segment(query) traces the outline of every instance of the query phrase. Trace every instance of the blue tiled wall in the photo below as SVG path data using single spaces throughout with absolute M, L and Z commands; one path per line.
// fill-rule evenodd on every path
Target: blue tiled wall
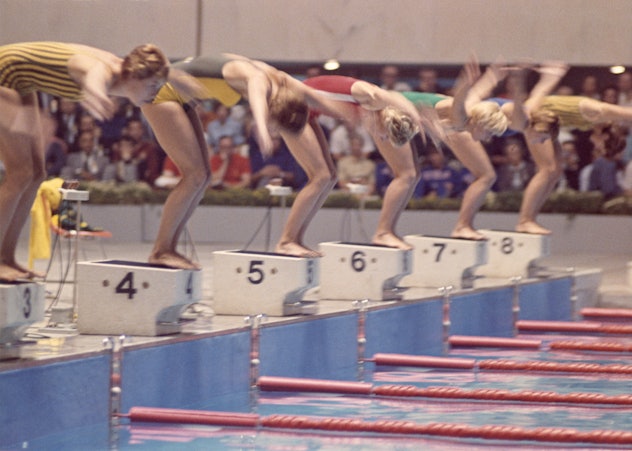
M 52 434 L 61 430 L 77 428 L 98 423 L 108 423 L 110 358 L 108 353 L 97 356 L 19 370 L 0 373 L 0 447 L 21 442 L 40 436 Z
M 488 290 L 483 292 L 454 296 L 450 304 L 450 318 L 451 322 L 450 335 L 479 335 L 502 337 L 510 337 L 514 334 L 513 315 L 512 309 L 514 294 L 512 286 L 500 289 Z
M 338 379 L 352 379 L 356 376 L 357 368 L 357 341 L 358 319 L 357 314 L 352 313 L 340 316 L 316 319 L 308 321 L 261 328 L 260 357 L 261 362 L 260 375 Z

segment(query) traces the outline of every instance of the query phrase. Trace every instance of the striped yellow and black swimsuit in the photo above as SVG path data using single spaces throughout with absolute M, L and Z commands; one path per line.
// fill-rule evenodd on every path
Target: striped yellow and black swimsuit
M 77 101 L 82 98 L 82 89 L 71 77 L 68 70 L 68 62 L 77 52 L 74 48 L 66 44 L 55 42 L 30 42 L 0 46 L 0 86 L 15 90 L 23 96 L 37 91 Z

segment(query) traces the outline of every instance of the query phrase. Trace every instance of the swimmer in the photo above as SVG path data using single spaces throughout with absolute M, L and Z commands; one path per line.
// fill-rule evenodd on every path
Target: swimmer
M 0 46 L 0 67 L 5 68 L 0 74 L 0 158 L 6 167 L 6 175 L 0 186 L 0 280 L 11 281 L 41 277 L 45 275 L 27 269 L 16 261 L 16 247 L 20 233 L 28 217 L 39 187 L 46 176 L 44 153 L 44 138 L 37 97 L 38 91 L 78 102 L 97 119 L 104 120 L 112 117 L 115 107 L 109 96 L 126 97 L 138 106 L 150 102 L 169 76 L 169 63 L 158 47 L 149 44 L 136 47 L 124 58 L 120 58 L 106 51 L 84 45 L 53 42 L 28 42 Z

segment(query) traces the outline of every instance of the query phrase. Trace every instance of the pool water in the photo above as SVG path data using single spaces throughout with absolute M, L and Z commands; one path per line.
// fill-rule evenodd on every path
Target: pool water
M 101 449 L 202 450 L 224 449 L 249 450 L 368 450 L 391 449 L 464 450 L 505 449 L 509 446 L 519 449 L 627 449 L 623 447 L 585 444 L 568 444 L 502 441 L 496 440 L 414 437 L 394 434 L 324 433 L 309 431 L 239 428 L 168 424 L 130 423 L 123 419 L 112 436 L 107 425 L 71 431 L 36 440 L 15 449 L 32 449 L 97 450 Z M 459 423 L 475 426 L 495 424 L 519 426 L 524 428 L 553 427 L 578 429 L 582 431 L 601 430 L 630 431 L 631 406 L 555 404 L 387 397 L 310 393 L 260 392 L 255 412 L 262 417 L 276 414 L 350 418 L 372 421 L 388 419 L 422 423 Z M 441 386 L 474 389 L 487 388 L 491 389 L 552 391 L 560 393 L 587 392 L 609 395 L 630 394 L 632 390 L 632 376 L 625 375 L 541 373 L 397 368 L 379 367 L 368 380 L 375 385 L 394 384 L 420 387 Z M 553 352 L 464 348 L 451 350 L 448 356 L 465 358 L 531 360 L 611 364 L 616 363 L 631 364 L 631 355 L 584 352 Z

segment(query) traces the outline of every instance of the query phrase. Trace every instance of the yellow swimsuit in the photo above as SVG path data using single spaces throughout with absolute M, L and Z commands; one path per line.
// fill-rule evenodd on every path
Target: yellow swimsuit
M 589 130 L 595 125 L 584 118 L 580 111 L 579 104 L 585 97 L 579 96 L 554 96 L 545 96 L 540 107 L 542 109 L 550 111 L 558 116 L 561 126 L 574 128 L 581 130 Z
M 203 56 L 201 57 L 186 59 L 180 62 L 174 63 L 172 67 L 183 71 L 195 77 L 206 89 L 208 93 L 208 98 L 215 99 L 229 107 L 234 105 L 241 99 L 241 95 L 231 87 L 223 78 L 221 71 L 222 65 L 230 60 L 220 57 L 215 57 Z M 152 103 L 161 103 L 169 101 L 177 102 L 183 105 L 187 103 L 186 99 L 178 93 L 176 89 L 167 82 L 160 90 Z
M 23 96 L 38 91 L 76 101 L 82 99 L 82 91 L 80 86 L 73 80 L 68 71 L 68 61 L 78 52 L 69 45 L 56 42 L 29 42 L 0 46 L 0 86 L 13 89 Z

